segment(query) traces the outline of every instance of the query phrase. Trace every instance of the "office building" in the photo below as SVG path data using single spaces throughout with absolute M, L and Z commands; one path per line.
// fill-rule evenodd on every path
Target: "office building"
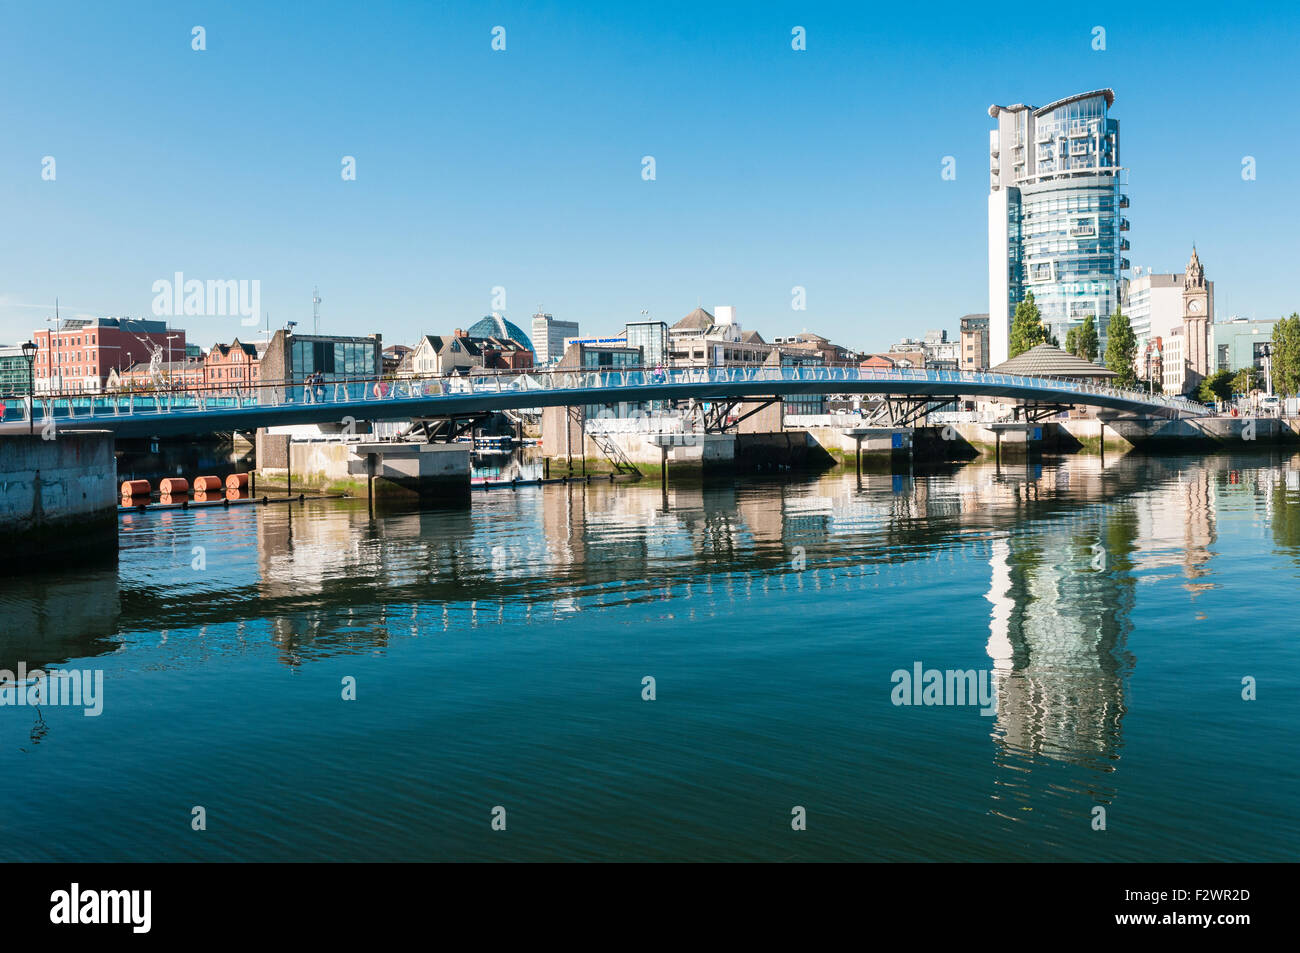
M 1093 315 L 1104 352 L 1108 319 L 1120 302 L 1122 272 L 1130 266 L 1122 254 L 1128 247 L 1127 196 L 1121 194 L 1119 122 L 1108 115 L 1115 93 L 1104 89 L 1074 95 L 1040 108 L 1025 105 L 991 106 L 988 113 L 998 124 L 990 133 L 989 256 L 989 360 L 994 366 L 1008 359 L 1011 318 L 1017 304 L 1032 292 L 1045 326 L 1063 345 L 1068 331 Z
M 1277 319 L 1252 320 L 1236 317 L 1230 320 L 1212 325 L 1213 373 L 1221 370 L 1236 371 L 1253 366 L 1263 376 L 1265 369 L 1264 347 L 1271 343 Z
M 564 341 L 566 337 L 576 337 L 580 335 L 579 322 L 558 320 L 550 314 L 540 312 L 532 316 L 532 340 L 535 356 L 535 363 L 539 366 L 558 362 L 564 354 Z

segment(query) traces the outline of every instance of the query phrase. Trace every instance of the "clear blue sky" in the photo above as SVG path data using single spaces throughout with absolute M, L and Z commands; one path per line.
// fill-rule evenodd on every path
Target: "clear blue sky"
M 988 105 L 1041 104 L 1088 88 L 1113 87 L 1131 199 L 1132 264 L 1181 272 L 1195 240 L 1221 311 L 1263 317 L 1299 309 L 1300 127 L 1297 104 L 1300 14 L 1281 5 L 1249 12 L 1227 4 L 1017 5 L 684 3 L 126 3 L 6 2 L 0 8 L 0 342 L 24 341 L 58 296 L 67 314 L 148 316 L 158 278 L 257 279 L 273 326 L 310 321 L 312 285 L 321 287 L 323 331 L 382 332 L 389 343 L 464 326 L 491 310 L 492 287 L 506 288 L 506 315 L 523 325 L 538 305 L 592 333 L 614 331 L 644 310 L 671 323 L 698 305 L 735 304 L 741 322 L 769 336 L 813 329 L 849 346 L 874 349 L 987 309 L 986 225 Z M 234 317 L 179 320 L 203 346 L 247 332 Z M 356 156 L 357 181 L 341 180 L 342 156 Z M 792 286 L 807 288 L 807 311 L 791 310 Z M 806 27 L 807 51 L 791 51 L 791 28 Z M 641 156 L 655 156 L 657 180 L 642 181 Z M 206 52 L 191 50 L 192 26 L 206 28 Z M 1241 180 L 1244 155 L 1257 158 L 1257 180 Z M 506 27 L 506 52 L 490 49 L 495 25 Z M 943 156 L 956 157 L 956 181 L 940 178 Z M 1106 51 L 1092 50 L 1093 26 L 1106 27 Z M 56 158 L 56 181 L 40 178 L 45 155 Z

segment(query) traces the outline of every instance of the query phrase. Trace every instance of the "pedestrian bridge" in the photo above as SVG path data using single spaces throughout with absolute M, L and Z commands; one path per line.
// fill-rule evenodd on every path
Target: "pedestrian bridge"
M 999 398 L 1024 404 L 1085 406 L 1140 416 L 1187 417 L 1208 415 L 1209 408 L 1192 401 L 1076 381 L 965 371 L 878 369 L 831 366 L 780 367 L 762 365 L 670 369 L 622 368 L 525 370 L 458 377 L 332 381 L 316 387 L 267 383 L 233 394 L 227 386 L 175 389 L 146 394 L 58 395 L 37 397 L 29 415 L 28 398 L 5 399 L 0 434 L 64 428 L 108 430 L 121 437 L 155 437 L 252 430 L 261 427 L 468 416 L 485 412 L 561 406 L 584 406 L 669 400 L 702 402 L 834 394 L 906 399 Z

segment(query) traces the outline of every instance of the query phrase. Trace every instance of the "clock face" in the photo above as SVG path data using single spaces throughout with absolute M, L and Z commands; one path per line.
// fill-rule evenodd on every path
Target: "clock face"
M 1201 302 L 1197 300 L 1194 300 L 1189 303 L 1188 308 L 1191 313 L 1199 313 L 1202 307 Z

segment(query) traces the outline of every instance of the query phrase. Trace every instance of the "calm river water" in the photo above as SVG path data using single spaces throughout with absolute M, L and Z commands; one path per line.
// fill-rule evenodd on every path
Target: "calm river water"
M 479 859 L 1290 860 L 1298 854 L 1300 457 L 1260 457 L 1068 459 L 1024 466 L 967 465 L 924 475 L 757 480 L 671 489 L 666 508 L 657 483 L 478 490 L 465 510 L 376 512 L 352 500 L 123 515 L 117 569 L 0 580 L 0 666 L 102 670 L 103 710 L 94 718 L 73 707 L 0 706 L 0 860 L 475 860 Z M 896 686 L 920 667 L 984 678 L 989 704 L 933 704 Z

